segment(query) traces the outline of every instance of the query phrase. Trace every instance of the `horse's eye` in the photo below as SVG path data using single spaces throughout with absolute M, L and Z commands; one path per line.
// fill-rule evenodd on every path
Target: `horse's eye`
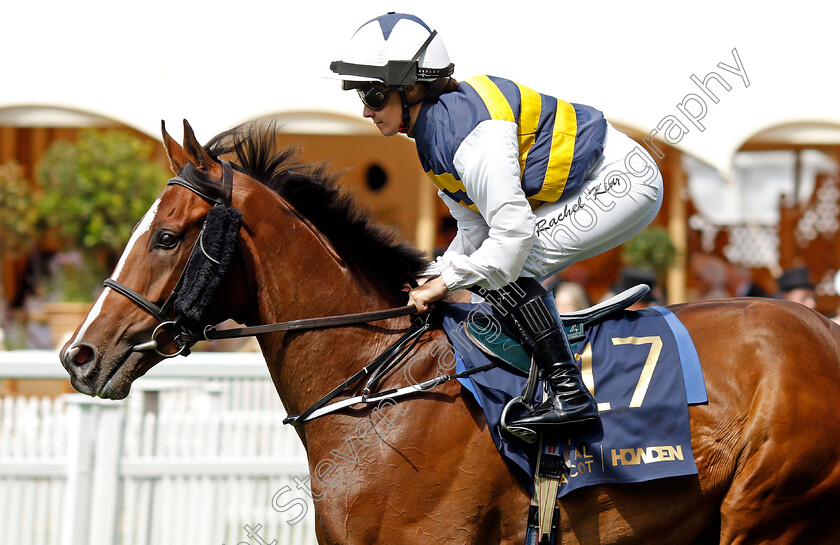
M 179 237 L 173 233 L 164 231 L 159 233 L 155 246 L 160 248 L 167 249 L 173 249 L 177 245 L 179 241 Z

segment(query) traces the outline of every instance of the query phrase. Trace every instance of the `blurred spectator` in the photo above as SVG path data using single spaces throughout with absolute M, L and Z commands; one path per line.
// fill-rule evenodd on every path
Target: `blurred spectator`
M 626 267 L 622 269 L 619 281 L 610 288 L 603 298 L 603 300 L 620 293 L 639 284 L 647 284 L 651 289 L 641 300 L 627 308 L 630 310 L 636 310 L 660 304 L 657 286 L 657 278 L 655 274 L 651 272 L 634 268 Z
M 784 271 L 777 281 L 778 285 L 779 297 L 800 303 L 810 308 L 816 308 L 816 297 L 814 284 L 811 282 L 809 270 L 805 267 L 798 267 Z
M 591 306 L 591 302 L 585 289 L 578 283 L 566 281 L 562 281 L 559 285 L 555 287 L 554 292 L 556 306 L 560 314 L 584 309 Z
M 733 264 L 729 267 L 727 287 L 729 292 L 732 297 L 767 297 L 768 295 L 762 288 L 753 282 L 751 271 L 742 265 Z
M 716 255 L 700 253 L 696 253 L 691 256 L 691 271 L 694 281 L 695 293 L 693 298 L 698 300 L 719 299 L 728 298 L 730 295 L 726 288 L 728 273 L 728 265 L 726 261 Z

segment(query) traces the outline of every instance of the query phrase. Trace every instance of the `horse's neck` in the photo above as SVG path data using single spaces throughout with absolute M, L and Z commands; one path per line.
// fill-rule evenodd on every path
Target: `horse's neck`
M 261 260 L 254 272 L 258 294 L 258 323 L 267 323 L 378 310 L 394 306 L 397 302 L 391 301 L 341 260 L 327 240 L 302 218 L 287 214 L 274 214 L 281 217 L 261 225 L 254 242 Z M 275 385 L 289 413 L 301 411 L 374 358 L 394 338 L 407 327 L 408 319 L 402 318 L 379 322 L 373 327 L 364 325 L 271 335 L 261 338 L 260 343 Z
M 394 304 L 364 277 L 341 259 L 327 240 L 304 221 L 294 218 L 293 228 L 276 229 L 266 240 L 257 242 L 261 255 L 276 256 L 261 262 L 256 272 L 260 303 L 258 311 L 262 320 L 289 320 L 383 309 Z

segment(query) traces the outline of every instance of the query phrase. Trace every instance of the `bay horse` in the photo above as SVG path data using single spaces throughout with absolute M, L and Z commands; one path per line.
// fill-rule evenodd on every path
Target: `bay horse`
M 126 397 L 133 381 L 170 354 L 183 350 L 159 323 L 175 313 L 167 303 L 195 246 L 204 246 L 198 235 L 217 198 L 225 193 L 242 218 L 237 251 L 203 319 L 209 325 L 230 318 L 246 325 L 387 309 L 406 304 L 403 288 L 426 264 L 420 253 L 396 242 L 354 205 L 323 169 L 294 164 L 294 153 L 276 148 L 274 129 L 253 123 L 226 131 L 202 147 L 185 121 L 183 146 L 162 130 L 172 172 L 192 179 L 192 187 L 170 182 L 134 231 L 107 287 L 59 355 L 75 388 L 82 393 L 113 399 Z M 766 299 L 737 299 L 680 304 L 670 307 L 694 339 L 706 381 L 708 403 L 689 407 L 692 444 L 698 475 L 579 489 L 560 499 L 559 543 L 565 544 L 839 544 L 837 509 L 840 499 L 840 412 L 831 405 L 840 398 L 840 329 L 820 314 L 796 303 Z M 340 411 L 296 427 L 308 457 L 320 544 L 385 544 L 426 543 L 511 544 L 523 542 L 530 498 L 496 451 L 480 407 L 455 379 L 434 389 L 389 405 Z M 413 318 L 404 315 L 364 325 L 264 334 L 258 338 L 275 387 L 288 413 L 297 415 L 376 357 L 408 328 Z M 453 369 L 445 332 L 435 323 L 417 342 L 410 360 L 411 376 L 419 381 Z M 408 385 L 407 373 L 393 372 L 380 385 L 384 389 Z M 156 350 L 142 349 L 151 337 Z

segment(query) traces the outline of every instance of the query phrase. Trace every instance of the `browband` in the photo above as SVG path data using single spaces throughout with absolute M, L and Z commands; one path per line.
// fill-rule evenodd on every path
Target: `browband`
M 167 181 L 167 185 L 179 185 L 188 189 L 210 203 L 216 204 L 231 205 L 232 201 L 233 179 L 233 168 L 231 164 L 224 160 L 220 160 L 223 171 L 223 175 L 220 194 L 215 196 L 211 194 L 209 190 L 215 188 L 209 181 L 205 189 L 192 179 L 202 180 L 207 178 L 189 162 L 179 174 Z

